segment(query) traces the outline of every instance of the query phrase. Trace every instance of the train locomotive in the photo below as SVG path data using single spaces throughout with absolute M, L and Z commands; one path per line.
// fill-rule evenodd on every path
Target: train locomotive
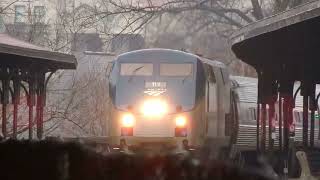
M 199 147 L 209 141 L 214 143 L 216 147 L 221 147 L 229 144 L 235 124 L 233 116 L 233 110 L 230 99 L 232 95 L 231 92 L 231 83 L 226 66 L 222 63 L 181 51 L 165 49 L 146 49 L 129 52 L 120 55 L 114 60 L 110 69 L 109 78 L 110 113 L 109 120 L 107 124 L 108 130 L 109 143 L 113 145 L 147 148 L 163 147 L 177 149 L 190 149 Z

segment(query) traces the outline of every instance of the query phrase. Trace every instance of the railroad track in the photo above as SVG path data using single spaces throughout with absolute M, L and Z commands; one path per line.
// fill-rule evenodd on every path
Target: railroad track
M 259 176 L 261 180 L 268 178 L 261 174 L 253 172 L 249 172 L 223 162 L 197 158 L 192 156 L 184 156 L 168 154 L 159 156 L 129 155 L 121 153 L 116 153 L 104 155 L 83 147 L 81 144 L 77 143 L 56 141 L 52 140 L 42 141 L 22 141 L 8 140 L 0 143 L 0 179 L 13 179 L 34 180 L 41 179 L 58 180 L 62 179 L 79 180 L 94 180 L 113 179 L 117 180 L 128 179 L 178 179 L 200 179 L 204 180 L 215 179 L 257 179 Z

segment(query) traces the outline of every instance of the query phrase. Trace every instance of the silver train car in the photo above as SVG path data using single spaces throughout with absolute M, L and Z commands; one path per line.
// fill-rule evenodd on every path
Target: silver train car
M 237 132 L 238 132 L 235 143 L 240 149 L 256 149 L 256 137 L 257 130 L 256 126 L 257 112 L 257 85 L 258 81 L 257 78 L 244 77 L 236 76 L 230 76 L 232 83 L 232 88 L 235 95 L 236 95 L 234 99 L 237 105 L 238 115 L 238 120 L 239 124 Z M 294 132 L 292 138 L 298 142 L 302 142 L 302 123 L 303 119 L 302 110 L 302 105 L 303 101 L 302 96 L 298 93 L 293 111 L 293 123 L 291 127 L 291 131 Z M 275 108 L 275 123 L 276 129 L 273 137 L 275 148 L 279 143 L 279 131 L 278 120 L 279 116 L 278 109 L 279 105 L 276 101 Z M 319 145 L 319 117 L 316 111 L 315 128 L 315 145 Z M 300 85 L 298 81 L 294 86 L 294 93 Z M 316 93 L 319 93 L 320 89 L 318 84 Z M 269 139 L 267 135 L 266 140 L 267 147 Z M 310 113 L 309 115 L 309 126 L 310 124 Z M 310 127 L 309 129 L 309 140 L 310 138 Z M 268 118 L 268 110 L 267 112 L 267 120 Z M 268 127 L 267 132 L 268 134 Z
M 231 83 L 226 66 L 220 62 L 211 60 L 188 53 L 180 51 L 164 49 L 145 49 L 130 52 L 119 55 L 114 61 L 109 71 L 109 82 L 110 110 L 109 119 L 107 124 L 108 132 L 108 139 L 110 144 L 115 147 L 144 148 L 152 148 L 161 147 L 189 149 L 200 147 L 204 144 L 209 141 L 214 144 L 218 148 L 229 145 L 235 127 L 229 127 L 235 125 L 232 102 Z

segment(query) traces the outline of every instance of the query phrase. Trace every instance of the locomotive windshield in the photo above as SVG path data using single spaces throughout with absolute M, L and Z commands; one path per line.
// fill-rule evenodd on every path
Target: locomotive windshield
M 152 76 L 153 72 L 153 64 L 149 63 L 121 63 L 120 71 L 120 75 L 123 76 Z
M 160 76 L 170 76 L 174 77 L 185 76 L 192 76 L 193 74 L 193 64 L 189 63 L 179 64 L 175 64 L 164 63 L 160 64 Z
M 141 104 L 142 101 L 151 96 L 155 96 L 166 99 L 166 103 L 170 106 L 169 111 L 175 111 L 177 106 L 181 106 L 183 110 L 189 110 L 194 107 L 195 99 L 195 79 L 196 65 L 192 62 L 183 62 L 179 63 L 168 60 L 151 61 L 143 60 L 140 61 L 136 60 L 133 62 L 119 62 L 118 65 L 119 69 L 118 73 L 116 93 L 115 104 L 117 108 L 126 110 L 128 106 L 137 107 Z

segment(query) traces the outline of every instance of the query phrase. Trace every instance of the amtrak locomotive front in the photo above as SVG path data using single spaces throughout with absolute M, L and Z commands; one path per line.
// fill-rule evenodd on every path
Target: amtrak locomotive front
M 124 146 L 144 148 L 154 148 L 159 146 L 169 148 L 187 148 L 201 146 L 209 135 L 209 129 L 215 128 L 215 132 L 226 118 L 219 115 L 229 113 L 230 109 L 225 110 L 218 107 L 218 100 L 223 101 L 223 98 L 217 98 L 218 88 L 212 90 L 210 99 L 209 96 L 209 86 L 206 73 L 217 71 L 220 75 L 224 67 L 217 62 L 214 67 L 207 65 L 197 56 L 187 53 L 179 51 L 162 49 L 149 49 L 135 51 L 123 54 L 117 57 L 113 64 L 109 77 L 109 93 L 111 100 L 111 104 L 112 109 L 108 123 L 110 143 Z M 215 106 L 214 110 L 215 116 L 207 116 L 209 113 L 209 100 L 211 100 L 211 106 Z M 215 83 L 224 81 L 220 78 L 214 78 Z M 225 133 L 220 133 L 221 138 L 225 138 Z M 224 88 L 229 87 L 225 81 Z M 219 93 L 224 93 L 222 88 Z M 222 122 L 218 123 L 220 117 Z M 215 137 L 220 136 L 215 133 Z

